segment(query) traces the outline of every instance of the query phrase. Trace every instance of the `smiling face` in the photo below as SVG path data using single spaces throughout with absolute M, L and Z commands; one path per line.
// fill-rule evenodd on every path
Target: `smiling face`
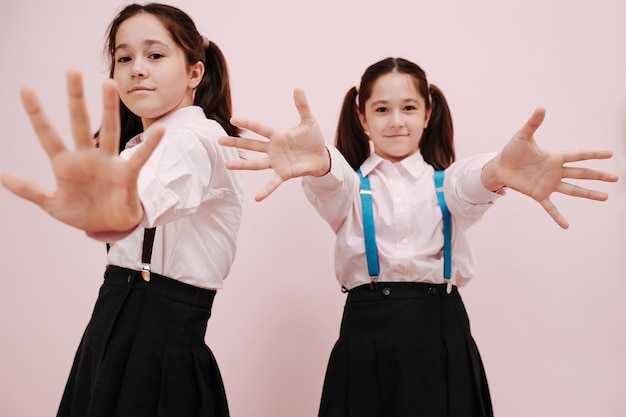
M 364 112 L 359 114 L 362 126 L 374 145 L 374 150 L 379 156 L 392 162 L 397 162 L 418 151 L 419 143 L 430 116 L 430 110 L 426 108 L 426 103 L 416 87 L 414 77 L 404 73 L 390 72 L 381 76 L 374 82 L 371 94 L 365 103 Z
M 144 129 L 160 118 L 180 108 L 193 105 L 193 90 L 199 83 L 204 72 L 204 65 L 200 62 L 189 65 L 182 50 L 174 41 L 171 35 L 158 18 L 148 13 L 140 13 L 129 18 L 121 23 L 115 35 L 113 78 L 117 83 L 121 101 L 135 114 L 141 118 Z

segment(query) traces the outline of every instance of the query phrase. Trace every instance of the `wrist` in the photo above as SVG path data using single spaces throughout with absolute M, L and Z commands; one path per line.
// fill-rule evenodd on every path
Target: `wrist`
M 322 164 L 319 170 L 312 174 L 312 176 L 319 177 L 321 177 L 329 173 L 332 167 L 331 158 L 330 152 L 327 146 L 324 146 L 324 155 L 322 158 Z
M 481 171 L 481 181 L 484 187 L 489 190 L 493 192 L 497 192 L 507 185 L 499 178 L 499 155 L 492 159 L 487 162 L 483 167 Z

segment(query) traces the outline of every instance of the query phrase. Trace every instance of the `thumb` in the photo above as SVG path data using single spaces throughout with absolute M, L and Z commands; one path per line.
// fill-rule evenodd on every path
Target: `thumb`
M 538 107 L 522 127 L 517 133 L 516 136 L 520 139 L 526 140 L 530 140 L 533 136 L 536 131 L 543 122 L 545 117 L 546 111 L 544 107 Z
M 301 124 L 307 124 L 314 121 L 314 117 L 310 109 L 304 90 L 300 88 L 296 88 L 294 91 L 294 102 L 300 116 L 301 120 Z

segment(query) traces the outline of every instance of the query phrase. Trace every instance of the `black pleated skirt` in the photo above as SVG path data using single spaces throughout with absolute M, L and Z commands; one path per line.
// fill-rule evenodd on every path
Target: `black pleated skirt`
M 481 358 L 471 334 L 466 310 L 456 287 L 447 295 L 445 284 L 438 285 L 425 283 L 381 282 L 374 292 L 369 285 L 360 286 L 348 292 L 339 338 L 331 353 L 324 384 L 319 414 L 320 417 L 484 417 L 493 415 L 489 390 Z
M 202 289 L 153 273 L 149 282 L 143 280 L 139 271 L 109 265 L 106 271 L 93 314 L 80 343 L 58 412 L 59 417 L 227 417 L 229 413 L 221 375 L 214 357 L 204 340 L 208 320 L 210 316 L 215 291 Z

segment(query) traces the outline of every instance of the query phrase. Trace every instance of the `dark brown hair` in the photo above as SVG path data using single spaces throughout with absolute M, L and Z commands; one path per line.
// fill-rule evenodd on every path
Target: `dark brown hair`
M 402 58 L 387 58 L 368 67 L 361 79 L 359 90 L 353 87 L 348 91 L 344 99 L 337 128 L 335 142 L 337 148 L 342 153 L 353 169 L 357 170 L 370 155 L 369 138 L 364 131 L 359 118 L 359 113 L 365 114 L 365 104 L 372 94 L 373 86 L 378 78 L 388 73 L 395 72 L 410 75 L 413 79 L 417 90 L 424 99 L 427 109 L 432 109 L 429 123 L 420 140 L 419 148 L 424 160 L 436 169 L 446 169 L 455 159 L 455 153 L 453 139 L 453 127 L 451 115 L 446 99 L 439 88 L 428 83 L 425 72 L 417 65 Z
M 157 3 L 150 3 L 145 5 L 135 4 L 129 5 L 119 12 L 109 26 L 105 47 L 105 52 L 109 59 L 110 65 L 109 77 L 113 78 L 115 63 L 114 55 L 116 34 L 121 24 L 126 20 L 140 13 L 147 13 L 157 17 L 171 35 L 175 43 L 184 51 L 188 66 L 201 61 L 205 66 L 205 72 L 202 79 L 195 91 L 193 104 L 201 107 L 208 118 L 216 120 L 230 136 L 239 136 L 239 129 L 231 124 L 232 106 L 229 78 L 227 65 L 224 55 L 214 42 L 210 42 L 206 46 L 203 37 L 198 31 L 192 19 L 183 11 L 175 7 Z M 124 149 L 126 142 L 144 130 L 139 116 L 133 114 L 120 100 L 120 114 L 122 130 L 120 138 L 120 151 Z

